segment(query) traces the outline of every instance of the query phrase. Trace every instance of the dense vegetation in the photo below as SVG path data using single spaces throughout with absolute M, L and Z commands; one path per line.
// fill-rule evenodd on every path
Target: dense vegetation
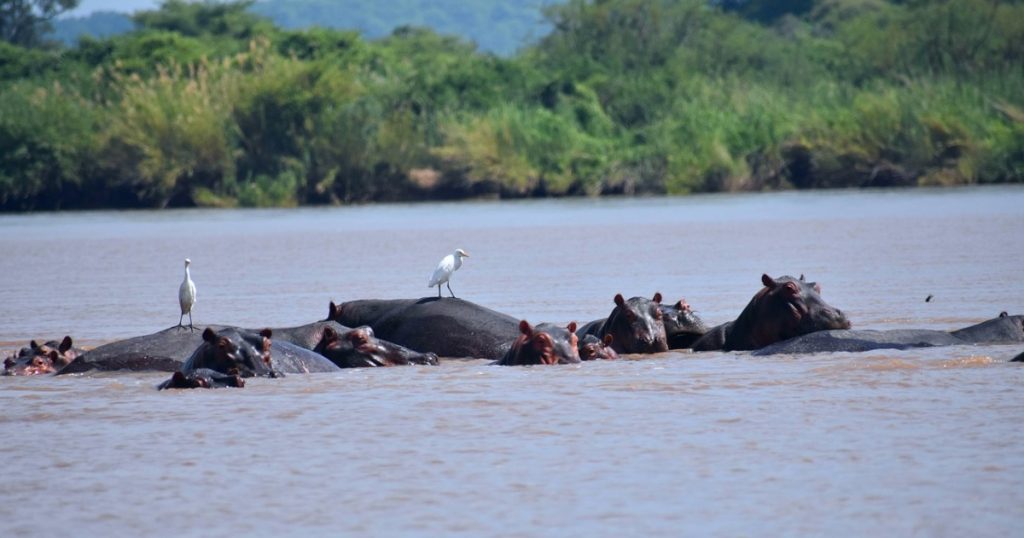
M 508 58 L 478 52 L 471 43 L 420 28 L 402 27 L 378 41 L 336 29 L 284 30 L 246 10 L 249 3 L 197 4 L 169 1 L 160 10 L 136 14 L 136 32 L 86 41 L 71 49 L 25 48 L 0 41 L 0 209 L 13 210 L 92 207 L 255 206 L 494 195 L 513 196 L 648 192 L 652 193 L 758 189 L 1017 182 L 1024 178 L 1024 3 L 986 0 L 806 0 L 802 1 L 574 0 L 545 8 L 552 30 L 532 47 Z

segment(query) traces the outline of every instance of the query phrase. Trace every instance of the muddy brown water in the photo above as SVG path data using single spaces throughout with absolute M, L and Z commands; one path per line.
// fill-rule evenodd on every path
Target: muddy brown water
M 0 417 L 4 462 L 0 483 L 0 536 L 319 534 L 422 535 L 841 535 L 1012 536 L 1024 520 L 1024 406 L 1020 405 L 1024 365 L 1006 363 L 1021 346 L 964 347 L 754 358 L 742 353 L 680 353 L 578 366 L 501 368 L 479 361 L 452 361 L 437 367 L 374 369 L 250 381 L 245 389 L 156 392 L 162 374 L 111 373 L 70 377 L 0 378 Z M 426 280 L 439 259 L 458 246 L 471 254 L 451 283 L 458 296 L 533 322 L 583 322 L 608 314 L 615 294 L 685 298 L 709 324 L 734 318 L 758 288 L 760 275 L 806 274 L 860 328 L 956 328 L 996 316 L 999 312 L 1024 313 L 1024 187 L 817 192 L 635 199 L 555 200 L 264 210 L 97 212 L 0 216 L 0 305 L 0 351 L 9 353 L 29 340 L 70 336 L 85 346 L 157 331 L 178 322 L 177 290 L 188 256 L 198 291 L 194 321 L 256 327 L 297 325 L 324 318 L 329 300 L 427 296 Z

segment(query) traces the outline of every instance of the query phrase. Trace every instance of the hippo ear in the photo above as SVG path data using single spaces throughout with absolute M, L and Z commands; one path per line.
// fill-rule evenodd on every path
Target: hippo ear
M 1000 318 L 1007 317 L 1008 317 L 1008 312 L 1006 311 L 1001 311 L 999 315 Z
M 821 288 L 819 284 L 815 282 L 809 283 L 818 294 L 821 294 L 822 292 Z
M 56 364 L 59 358 L 59 356 L 57 350 L 55 350 L 51 349 L 47 355 L 48 359 L 52 362 L 50 363 Z
M 602 339 L 603 343 L 607 346 L 611 346 L 612 343 L 614 338 L 612 334 L 607 334 Z
M 526 335 L 528 337 L 532 336 L 532 332 L 533 332 L 532 328 L 529 323 L 525 320 L 521 320 L 519 324 L 519 328 L 522 334 Z
M 337 334 L 333 328 L 329 327 L 324 327 L 322 335 L 322 339 L 325 339 L 329 341 L 337 339 Z
M 570 333 L 575 333 L 577 329 L 577 324 L 574 320 L 568 324 L 567 328 Z
M 336 320 L 340 315 L 340 307 L 336 305 L 333 301 L 329 301 L 329 311 L 328 315 L 326 319 L 328 321 L 332 320 Z
M 652 300 L 654 302 L 659 304 L 661 303 L 663 298 L 660 292 L 656 292 Z
M 802 272 L 799 277 L 799 279 L 801 282 L 805 281 L 805 276 Z
M 35 350 L 39 348 L 40 347 L 38 343 L 34 340 L 32 340 L 30 341 L 30 345 L 29 347 L 33 350 Z
M 211 328 L 207 327 L 204 331 L 202 335 L 204 341 L 212 343 L 215 338 L 216 340 L 216 334 Z
M 269 328 L 264 328 L 264 329 L 260 331 L 259 335 L 265 338 L 271 338 L 272 336 L 272 330 Z
M 614 300 L 615 304 L 620 307 L 622 307 L 625 303 L 625 301 L 621 293 L 615 295 Z
M 777 284 L 774 279 L 766 273 L 762 275 L 761 280 L 764 286 L 768 287 L 769 289 L 773 289 Z
M 72 347 L 72 340 L 69 336 L 65 336 L 58 347 L 58 350 L 62 353 L 64 353 Z

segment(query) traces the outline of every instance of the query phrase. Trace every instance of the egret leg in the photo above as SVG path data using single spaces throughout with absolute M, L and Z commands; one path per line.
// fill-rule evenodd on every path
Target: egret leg
M 441 289 L 441 285 L 439 284 L 437 285 L 438 289 L 438 298 L 441 298 L 442 296 Z
M 455 296 L 453 292 L 450 287 L 450 282 L 447 282 L 446 285 L 447 289 L 448 288 L 452 298 L 455 298 Z M 440 288 L 439 291 L 440 293 Z
M 194 332 L 194 328 L 192 320 L 191 311 L 189 311 L 190 325 L 189 323 L 190 332 Z
M 179 318 L 179 323 L 178 327 L 183 327 L 183 323 L 182 322 L 184 315 L 184 313 L 182 313 Z

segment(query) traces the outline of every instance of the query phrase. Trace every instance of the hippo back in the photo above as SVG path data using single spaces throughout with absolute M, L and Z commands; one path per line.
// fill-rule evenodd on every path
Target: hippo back
M 501 359 L 518 335 L 518 321 L 512 317 L 458 298 L 445 298 L 430 297 L 411 301 L 393 301 L 386 314 L 369 324 L 378 338 L 424 353 L 431 352 L 441 357 Z M 343 311 L 347 310 L 349 302 L 342 306 Z
M 754 351 L 751 355 L 760 356 L 779 354 L 791 354 L 825 352 L 861 352 L 882 349 L 905 349 L 940 346 L 961 345 L 967 343 L 945 331 L 931 330 L 910 330 L 903 329 L 886 331 L 872 330 L 834 330 L 818 331 L 775 343 Z
M 394 311 L 406 308 L 416 303 L 418 299 L 392 299 L 384 300 L 369 299 L 348 301 L 338 305 L 332 301 L 329 305 L 329 312 L 326 321 L 334 321 L 348 328 L 367 326 L 374 327 L 380 320 Z
M 1024 342 L 1024 315 L 1004 315 L 984 322 L 951 332 L 952 335 L 966 342 L 976 344 L 1007 344 Z
M 126 370 L 139 371 L 161 371 L 172 372 L 178 370 L 198 346 L 203 343 L 202 332 L 174 326 L 152 334 L 117 341 L 97 347 L 79 356 L 65 367 L 58 371 L 57 375 L 88 372 L 93 370 L 104 371 Z M 218 331 L 229 328 L 221 325 L 210 325 L 213 330 Z

